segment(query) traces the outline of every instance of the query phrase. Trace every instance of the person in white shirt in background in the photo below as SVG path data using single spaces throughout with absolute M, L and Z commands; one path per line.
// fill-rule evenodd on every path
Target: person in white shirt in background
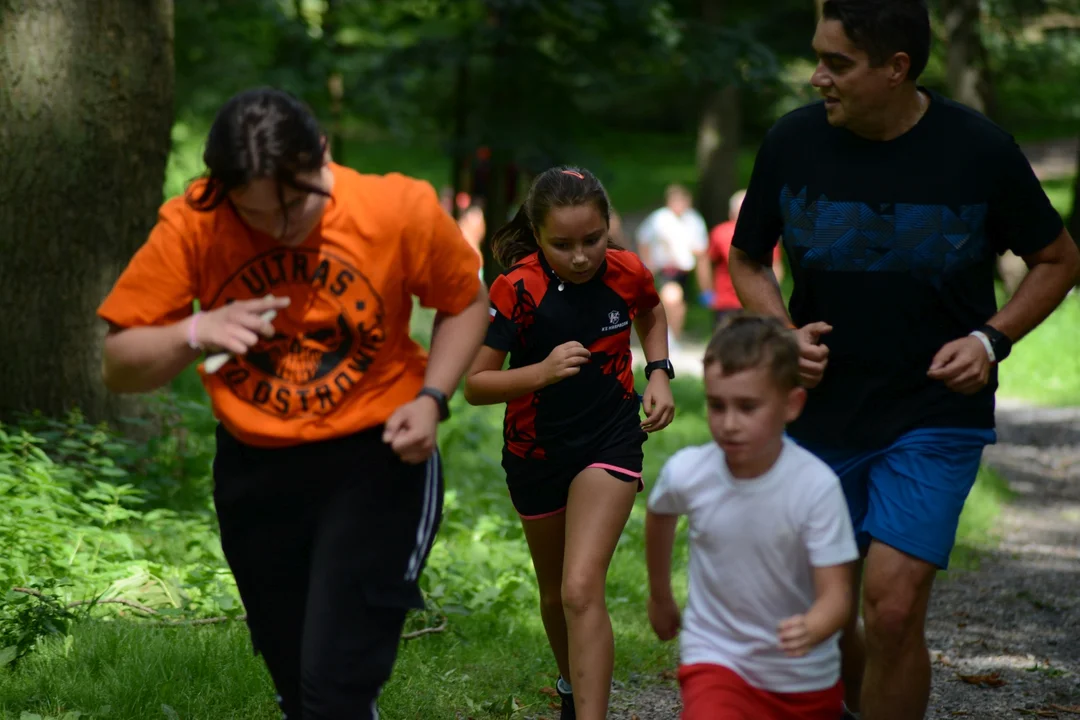
M 735 310 L 723 319 L 705 351 L 704 376 L 710 430 L 715 442 L 683 449 L 667 460 L 649 500 L 646 524 L 646 551 L 650 588 L 648 615 L 656 634 L 666 642 L 681 632 L 679 679 L 683 701 L 683 720 L 835 720 L 841 716 L 843 700 L 838 636 L 854 609 L 853 568 L 858 552 L 848 510 L 838 477 L 826 464 L 785 436 L 785 425 L 800 414 L 807 394 L 799 383 L 799 349 L 794 334 L 776 319 Z M 682 514 L 689 519 L 689 594 L 681 617 L 670 583 L 671 558 L 677 523 Z
M 668 320 L 670 333 L 669 346 L 680 340 L 685 323 L 687 283 L 692 272 L 698 271 L 697 281 L 700 288 L 711 287 L 708 262 L 698 262 L 708 251 L 708 228 L 702 216 L 692 206 L 692 196 L 686 188 L 672 184 L 665 191 L 665 206 L 654 211 L 639 226 L 636 235 L 638 253 L 646 267 L 650 269 L 660 284 L 659 292 Z

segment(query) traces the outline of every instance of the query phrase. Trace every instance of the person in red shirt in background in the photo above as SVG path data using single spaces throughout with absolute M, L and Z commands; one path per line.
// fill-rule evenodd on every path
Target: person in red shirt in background
M 729 311 L 742 309 L 742 305 L 734 288 L 729 272 L 728 259 L 739 213 L 746 191 L 740 188 L 729 200 L 729 219 L 717 225 L 710 231 L 707 257 L 712 266 L 713 285 L 711 289 L 703 288 L 701 294 L 701 303 L 715 311 L 715 322 L 718 323 Z M 782 282 L 784 275 L 784 268 L 781 253 L 781 243 L 778 243 L 774 251 L 773 270 L 778 283 Z

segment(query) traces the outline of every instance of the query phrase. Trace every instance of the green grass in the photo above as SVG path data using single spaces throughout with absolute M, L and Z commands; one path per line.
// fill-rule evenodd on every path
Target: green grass
M 640 213 L 659 207 L 663 202 L 664 190 L 669 184 L 678 183 L 693 188 L 697 182 L 697 171 L 695 163 L 695 138 L 691 136 L 605 132 L 566 152 L 564 157 L 556 158 L 555 162 L 586 167 L 596 173 L 605 184 L 614 205 L 621 213 Z M 345 146 L 344 163 L 365 172 L 383 173 L 395 170 L 427 180 L 438 187 L 449 182 L 450 170 L 448 161 L 434 143 L 401 143 L 390 141 L 382 141 L 375 143 L 353 142 Z M 756 149 L 750 148 L 741 153 L 737 170 L 739 183 L 743 186 L 748 183 Z
M 7 720 L 31 720 L 21 713 L 35 713 L 44 718 L 76 719 L 64 713 L 83 713 L 79 720 L 94 718 L 148 720 L 152 718 L 194 720 L 230 719 L 275 720 L 272 683 L 262 664 L 253 658 L 246 627 L 240 624 L 199 628 L 149 628 L 126 622 L 89 623 L 78 627 L 69 651 L 61 642 L 51 642 L 29 657 L 16 673 L 0 671 L 0 718 Z
M 980 471 L 975 484 L 965 504 L 958 526 L 956 543 L 950 558 L 950 570 L 977 568 L 982 555 L 987 549 L 995 546 L 997 541 L 996 522 L 1003 504 L 1007 504 L 1014 497 L 1003 477 L 993 470 L 984 467 Z
M 615 207 L 622 213 L 646 212 L 662 205 L 664 188 L 670 184 L 677 183 L 692 188 L 697 186 L 696 140 L 692 135 L 680 136 L 616 133 L 599 134 L 584 149 L 581 159 L 570 157 L 567 162 L 579 162 L 598 173 L 605 183 Z M 739 185 L 745 187 L 752 171 L 756 148 L 744 148 L 740 154 L 736 172 Z
M 1029 335 L 1017 343 L 1009 357 L 1003 362 L 999 371 L 999 397 L 1018 399 L 1038 404 L 1062 406 L 1080 404 L 1080 292 L 1076 292 L 1067 297 L 1059 308 Z
M 430 597 L 440 596 L 439 584 L 457 569 L 470 572 L 480 594 L 490 587 L 493 602 L 484 611 L 465 613 L 448 597 L 441 604 L 449 619 L 447 631 L 403 643 L 394 675 L 381 700 L 383 718 L 507 718 L 500 708 L 528 706 L 527 714 L 544 712 L 548 699 L 540 690 L 553 684 L 556 672 L 538 615 L 535 587 L 525 544 L 500 476 L 491 470 L 501 438 L 489 430 L 500 422 L 500 408 L 471 408 L 456 397 L 454 410 L 459 421 L 452 433 L 482 432 L 481 446 L 457 452 L 454 446 L 467 447 L 457 434 L 445 440 L 448 492 L 444 525 L 424 579 Z M 198 628 L 153 628 L 126 621 L 86 623 L 76 627 L 69 648 L 61 641 L 47 642 L 14 672 L 0 670 L 0 719 L 24 720 L 24 711 L 55 719 L 73 711 L 84 713 L 80 718 L 216 720 L 220 718 L 276 719 L 270 682 L 260 660 L 252 656 L 245 626 L 238 624 Z M 645 612 L 647 578 L 643 558 L 643 527 L 647 489 L 638 499 L 611 566 L 607 595 L 616 635 L 616 677 L 623 682 L 653 678 L 676 664 L 677 645 L 660 643 L 652 634 Z M 700 381 L 681 378 L 674 385 L 679 412 L 673 424 L 646 443 L 645 477 L 650 486 L 668 455 L 680 448 L 709 441 Z M 954 567 L 972 567 L 980 549 L 992 541 L 992 527 L 1001 502 L 1008 498 L 1002 482 L 992 473 L 982 473 L 961 520 Z M 679 534 L 673 571 L 677 596 L 685 598 L 686 533 Z M 407 630 L 437 621 L 429 614 L 413 616 Z
M 448 489 L 443 526 L 423 580 L 426 592 L 449 617 L 448 631 L 404 643 L 393 678 L 382 698 L 384 718 L 504 717 L 497 709 L 512 700 L 541 709 L 548 699 L 538 691 L 553 684 L 557 673 L 539 618 L 536 592 L 527 548 L 497 465 L 502 408 L 470 408 L 457 396 L 454 401 L 456 423 L 442 436 Z M 252 657 L 244 625 L 178 629 L 151 628 L 127 622 L 92 622 L 75 627 L 70 648 L 51 640 L 14 672 L 0 669 L 0 718 L 20 719 L 22 711 L 58 718 L 62 712 L 76 711 L 113 720 L 173 717 L 161 708 L 165 704 L 181 718 L 274 718 L 271 689 L 261 661 Z M 643 527 L 647 493 L 640 494 L 611 566 L 607 596 L 617 639 L 617 678 L 655 677 L 675 665 L 677 645 L 660 643 L 652 634 L 645 613 L 647 578 L 643 558 Z M 700 383 L 692 379 L 674 383 L 680 414 L 668 429 L 648 440 L 645 476 L 651 484 L 665 459 L 678 448 L 708 441 Z M 675 588 L 685 594 L 685 536 L 677 549 Z M 438 620 L 430 612 L 410 618 L 409 630 Z M 464 581 L 470 587 L 467 597 L 454 588 Z M 97 715 L 103 706 L 110 706 L 109 715 Z
M 1073 188 L 1076 181 L 1074 177 L 1073 178 L 1061 179 L 1047 180 L 1042 183 L 1044 190 L 1051 202 L 1061 215 L 1067 220 L 1072 210 Z

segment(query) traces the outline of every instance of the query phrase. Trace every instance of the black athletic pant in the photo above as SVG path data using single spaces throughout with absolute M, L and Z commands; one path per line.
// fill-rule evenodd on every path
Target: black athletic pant
M 362 720 L 377 718 L 376 699 L 393 666 L 407 609 L 424 607 L 417 581 L 441 521 L 443 490 L 439 455 L 420 465 L 405 464 L 381 441 L 382 427 L 339 439 L 277 450 L 245 446 L 219 427 L 217 454 L 214 461 L 215 501 L 220 524 L 222 545 L 246 609 L 254 649 L 264 657 L 288 720 Z

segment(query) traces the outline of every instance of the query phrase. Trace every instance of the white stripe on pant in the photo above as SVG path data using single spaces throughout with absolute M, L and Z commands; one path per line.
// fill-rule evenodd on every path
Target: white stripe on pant
M 405 577 L 406 581 L 413 581 L 417 579 L 424 554 L 430 540 L 432 531 L 435 525 L 438 504 L 437 497 L 439 467 L 441 460 L 437 448 L 426 464 L 424 496 L 424 504 L 419 524 L 417 528 L 417 544 L 409 560 Z

